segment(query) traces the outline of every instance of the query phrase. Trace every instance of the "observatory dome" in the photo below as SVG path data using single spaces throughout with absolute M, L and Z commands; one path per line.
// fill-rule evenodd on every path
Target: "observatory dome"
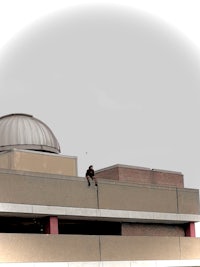
M 11 114 L 0 117 L 0 152 L 9 150 L 14 148 L 39 151 L 56 153 L 60 153 L 60 147 L 58 142 L 56 138 L 51 130 L 46 124 L 39 120 L 35 118 L 31 115 L 19 113 Z

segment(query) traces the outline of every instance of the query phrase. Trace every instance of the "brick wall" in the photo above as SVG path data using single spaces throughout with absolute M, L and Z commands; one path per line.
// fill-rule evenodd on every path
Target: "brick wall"
M 99 178 L 115 180 L 119 180 L 119 168 L 117 167 L 113 167 L 115 168 L 108 168 L 100 170 L 95 172 L 95 176 L 99 179 Z
M 122 233 L 120 233 L 124 236 L 177 236 L 181 237 L 185 236 L 185 234 L 184 225 L 178 225 L 158 224 L 152 224 L 132 223 L 123 223 L 122 226 Z
M 179 188 L 183 188 L 184 186 L 183 179 L 183 175 L 179 172 L 175 172 L 160 170 L 152 170 L 148 168 L 143 168 L 130 166 L 120 165 L 115 165 L 110 167 L 96 171 L 96 177 L 99 179 L 106 179 L 117 180 L 125 182 L 132 182 L 138 184 L 146 184 L 162 186 L 171 186 Z

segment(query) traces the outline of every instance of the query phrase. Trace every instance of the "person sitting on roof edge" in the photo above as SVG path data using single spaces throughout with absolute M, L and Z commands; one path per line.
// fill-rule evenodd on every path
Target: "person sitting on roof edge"
M 94 170 L 92 165 L 90 165 L 86 172 L 86 178 L 88 182 L 88 186 L 90 186 L 90 179 L 95 181 L 95 186 L 98 186 L 97 179 L 96 179 Z

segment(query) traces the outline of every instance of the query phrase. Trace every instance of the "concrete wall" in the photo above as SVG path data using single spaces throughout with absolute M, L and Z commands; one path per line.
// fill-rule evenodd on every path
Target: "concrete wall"
M 192 189 L 178 189 L 170 187 L 169 188 L 149 186 L 138 186 L 130 184 L 112 183 L 102 183 L 99 187 L 99 208 L 110 209 L 132 210 L 141 211 L 166 212 L 174 213 L 193 214 L 199 214 L 199 195 L 198 190 Z
M 115 180 L 132 182 L 138 184 L 147 184 L 157 186 L 155 185 L 162 186 L 171 186 L 179 188 L 183 188 L 184 186 L 182 173 L 162 170 L 158 170 L 154 169 L 152 170 L 148 168 L 144 168 L 131 166 L 121 165 L 118 164 L 113 166 L 96 171 L 96 177 L 100 179 L 102 178 L 105 179 L 110 179 Z
M 129 183 L 125 183 L 104 181 L 99 181 L 98 194 L 97 193 L 97 188 L 93 186 L 89 187 L 87 185 L 86 178 L 74 177 L 70 177 L 59 175 L 48 175 L 32 173 L 8 171 L 2 170 L 0 173 L 0 202 L 11 203 L 34 204 L 72 207 L 95 208 L 119 210 L 148 211 L 153 212 L 172 213 L 195 214 L 199 214 L 199 197 L 198 190 L 192 189 L 182 189 L 147 186 L 140 186 Z
M 4 152 L 0 154 L 0 168 L 7 169 L 11 169 L 11 157 L 12 153 L 8 152 Z
M 95 190 L 88 190 L 87 184 L 82 179 L 78 178 L 62 176 L 49 176 L 50 178 L 46 176 L 41 177 L 41 174 L 36 174 L 30 173 L 25 175 L 21 172 L 14 174 L 14 172 L 2 173 L 3 171 L 0 174 L 0 202 L 11 203 L 33 204 L 40 205 L 64 206 L 69 207 L 78 207 L 97 208 L 97 199 Z
M 200 238 L 180 238 L 181 257 L 181 259 L 185 260 L 190 259 L 200 259 L 200 254 L 199 256 L 200 250 Z
M 96 236 L 82 236 L 60 235 L 56 235 L 16 234 L 0 234 L 0 262 L 35 262 L 50 261 L 54 262 L 71 261 L 91 261 L 100 260 L 99 245 L 99 238 Z
M 0 168 L 16 170 L 25 171 L 29 171 L 43 173 L 60 174 L 62 175 L 77 176 L 77 158 L 54 154 L 29 151 L 21 150 L 11 150 L 11 151 L 0 154 Z
M 200 259 L 200 239 L 196 238 L 180 237 L 147 237 L 104 236 L 90 236 L 68 235 L 61 235 L 9 234 L 0 234 L 0 262 L 50 262 L 91 261 L 117 261 L 140 260 L 170 260 L 193 259 Z
M 184 189 L 179 189 L 177 190 L 178 198 L 178 213 L 190 213 L 193 209 L 193 211 L 196 210 L 196 213 L 199 214 L 199 195 L 198 190 L 190 189 L 186 189 L 186 188 Z M 194 193 L 196 190 L 196 194 Z
M 176 189 L 172 188 L 167 189 L 161 188 L 141 186 L 136 186 L 129 184 L 108 184 L 104 183 L 99 188 L 99 207 L 109 209 L 131 210 L 144 211 L 162 212 L 166 212 L 177 213 L 177 198 Z

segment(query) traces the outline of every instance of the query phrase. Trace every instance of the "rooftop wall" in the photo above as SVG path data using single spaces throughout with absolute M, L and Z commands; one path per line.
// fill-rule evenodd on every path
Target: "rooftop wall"
M 0 168 L 8 169 L 12 170 L 29 171 L 43 173 L 57 174 L 73 176 L 77 176 L 77 158 L 75 157 L 64 156 L 55 154 L 40 152 L 38 152 L 23 150 L 14 149 L 10 151 L 0 153 Z
M 161 212 L 179 213 L 192 214 L 199 214 L 199 197 L 198 190 L 193 189 L 166 187 L 161 187 L 144 185 L 142 186 L 136 185 L 129 183 L 121 183 L 102 183 L 99 189 L 99 207 L 109 209 L 132 210 L 144 211 Z
M 120 164 L 109 167 L 96 171 L 96 177 L 99 179 L 103 178 L 104 179 L 108 179 L 121 181 L 132 182 L 138 184 L 147 184 L 157 186 L 170 186 L 179 188 L 183 188 L 184 186 L 182 173 L 163 170 L 159 170 L 146 168 L 137 167 L 124 165 L 118 165 Z
M 87 186 L 86 178 L 74 177 L 69 177 L 61 175 L 43 174 L 2 170 L 0 172 L 0 203 L 15 203 L 57 206 L 102 209 L 124 210 L 141 211 L 154 212 L 171 213 L 194 214 L 199 214 L 199 191 L 195 189 L 151 186 L 147 185 L 138 185 L 131 183 L 109 181 L 107 180 L 99 180 L 98 192 L 93 183 L 91 187 Z
M 97 208 L 96 190 L 88 190 L 86 183 L 82 181 L 82 179 L 60 175 L 44 174 L 20 172 L 2 170 L 0 173 L 0 202 L 7 203 L 14 203 L 31 204 L 40 205 L 57 206 L 80 207 Z

